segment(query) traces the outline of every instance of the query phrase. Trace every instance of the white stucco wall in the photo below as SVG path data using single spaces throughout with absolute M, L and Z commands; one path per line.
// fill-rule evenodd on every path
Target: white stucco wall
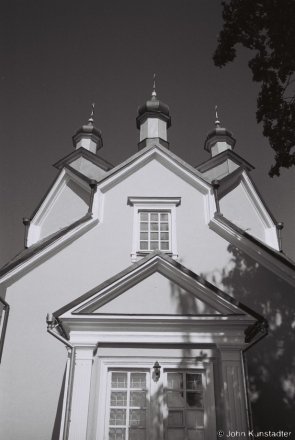
M 180 263 L 199 274 L 215 274 L 215 278 L 210 280 L 218 284 L 218 276 L 229 263 L 228 243 L 208 228 L 205 222 L 203 195 L 190 185 L 154 159 L 104 194 L 103 221 L 68 246 L 59 251 L 53 256 L 37 265 L 17 281 L 13 280 L 7 288 L 6 299 L 11 306 L 11 312 L 8 325 L 0 376 L 1 400 L 0 408 L 1 418 L 0 437 L 6 440 L 47 440 L 51 437 L 59 394 L 66 361 L 66 350 L 61 343 L 46 333 L 45 317 L 47 312 L 53 312 L 101 283 L 131 265 L 131 256 L 133 229 L 133 208 L 127 204 L 127 198 L 131 196 L 152 197 L 181 197 L 181 205 L 176 208 L 177 226 L 177 244 Z M 46 234 L 54 229 L 61 219 L 67 221 L 67 211 L 73 208 L 79 217 L 86 214 L 86 194 L 75 195 L 79 192 L 68 188 L 56 204 L 46 219 Z M 239 193 L 233 195 L 234 199 L 225 197 L 222 201 L 222 209 L 240 218 L 239 209 L 233 211 L 231 207 L 239 198 Z M 251 213 L 249 218 L 253 223 L 253 231 L 255 219 Z M 257 232 L 262 233 L 259 225 Z

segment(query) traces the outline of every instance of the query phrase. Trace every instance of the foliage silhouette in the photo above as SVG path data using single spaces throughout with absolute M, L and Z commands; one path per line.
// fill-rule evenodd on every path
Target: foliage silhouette
M 227 248 L 232 256 L 230 266 L 224 269 L 222 275 L 222 282 L 224 290 L 265 317 L 269 323 L 269 335 L 247 352 L 251 398 L 254 424 L 255 430 L 262 431 L 275 431 L 282 430 L 295 432 L 295 421 L 294 417 L 295 405 L 295 354 L 294 350 L 295 306 L 294 288 L 231 245 Z
M 295 71 L 295 0 L 266 0 L 262 1 L 250 0 L 232 0 L 227 4 L 222 1 L 224 25 L 218 39 L 219 44 L 213 56 L 215 65 L 221 67 L 234 60 L 236 56 L 235 44 L 239 43 L 248 49 L 257 51 L 255 57 L 250 60 L 248 64 L 253 74 L 253 81 L 263 83 L 258 97 L 256 118 L 258 123 L 263 121 L 263 133 L 269 140 L 271 148 L 275 151 L 275 165 L 270 168 L 269 176 L 280 175 L 280 168 L 288 168 L 295 165 L 295 152 L 291 150 L 295 147 L 295 92 L 294 85 L 295 79 L 294 75 Z

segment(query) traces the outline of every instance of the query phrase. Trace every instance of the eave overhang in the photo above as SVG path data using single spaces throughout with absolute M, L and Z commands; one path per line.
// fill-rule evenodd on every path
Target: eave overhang
M 246 171 L 249 172 L 255 169 L 255 167 L 253 166 L 233 151 L 231 150 L 227 150 L 220 153 L 206 161 L 195 167 L 196 169 L 202 173 L 203 173 L 221 164 L 227 160 L 228 159 L 232 160 L 234 162 L 239 166 L 243 166 Z
M 100 168 L 105 171 L 108 171 L 115 167 L 114 166 L 102 158 L 88 150 L 82 147 L 80 147 L 80 148 L 63 158 L 54 164 L 53 166 L 59 170 L 61 170 L 64 166 L 69 165 L 74 161 L 79 158 L 82 157 Z

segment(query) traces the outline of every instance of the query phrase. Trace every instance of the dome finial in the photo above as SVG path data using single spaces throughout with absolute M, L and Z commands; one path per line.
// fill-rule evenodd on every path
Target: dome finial
M 155 80 L 156 74 L 154 74 L 153 79 L 153 88 L 152 97 L 156 97 L 157 95 L 155 89 Z
M 215 123 L 216 127 L 220 127 L 220 122 L 218 118 L 217 109 L 217 104 L 215 107 L 216 114 L 216 118 Z
M 91 115 L 88 121 L 88 122 L 93 123 L 94 110 L 95 104 L 94 102 L 92 105 L 92 110 Z

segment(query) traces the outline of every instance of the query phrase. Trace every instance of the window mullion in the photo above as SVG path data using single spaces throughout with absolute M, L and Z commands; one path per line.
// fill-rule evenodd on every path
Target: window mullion
M 150 232 L 151 226 L 150 211 L 148 214 L 148 249 L 150 252 L 150 239 L 151 241 Z
M 130 380 L 131 374 L 132 373 L 128 372 L 127 377 L 127 399 L 126 406 L 127 404 L 126 413 L 126 440 L 129 440 L 130 434 L 130 425 L 129 421 L 130 413 L 129 408 L 130 410 Z
M 184 414 L 185 438 L 186 439 L 188 438 L 187 427 L 187 398 L 186 391 L 187 393 L 186 386 L 186 373 L 183 373 L 183 381 L 184 399 Z

